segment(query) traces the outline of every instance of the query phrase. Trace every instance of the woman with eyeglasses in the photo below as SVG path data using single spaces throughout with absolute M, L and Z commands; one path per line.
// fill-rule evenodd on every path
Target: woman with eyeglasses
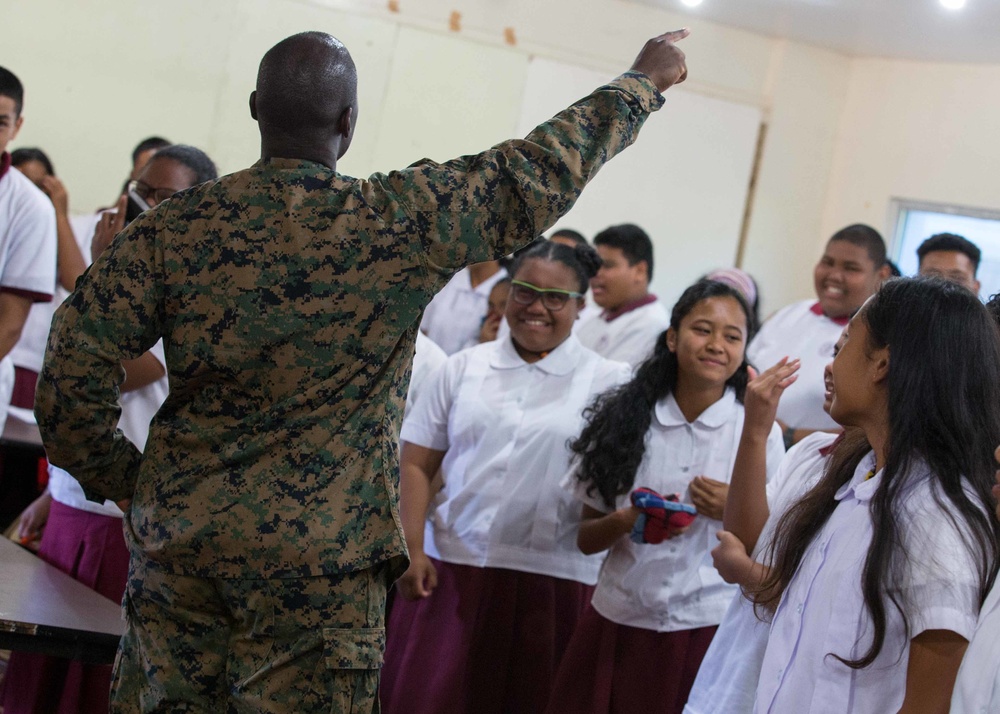
M 397 584 L 401 595 L 391 613 L 381 695 L 384 712 L 447 713 L 540 712 L 547 702 L 550 684 L 577 619 L 589 601 L 602 558 L 582 555 L 574 543 L 580 512 L 559 482 L 570 466 L 567 443 L 583 426 L 582 412 L 595 395 L 628 379 L 629 368 L 584 348 L 571 333 L 589 281 L 601 261 L 592 248 L 540 242 L 517 257 L 505 314 L 511 330 L 509 336 L 456 353 L 436 374 L 404 422 L 401 435 L 401 513 L 411 564 Z M 431 483 L 440 467 L 443 487 L 435 494 Z
M 136 179 L 129 182 L 115 209 L 103 212 L 92 237 L 91 252 L 94 259 L 103 252 L 131 218 L 146 210 L 153 208 L 177 193 L 202 183 L 216 179 L 218 175 L 214 162 L 201 150 L 189 145 L 177 144 L 159 149 L 142 169 Z

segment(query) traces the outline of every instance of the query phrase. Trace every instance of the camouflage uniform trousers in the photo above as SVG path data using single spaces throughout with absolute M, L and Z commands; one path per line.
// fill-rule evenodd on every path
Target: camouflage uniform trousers
M 157 712 L 282 712 L 377 713 L 379 677 L 385 641 L 384 608 L 391 569 L 387 562 L 365 570 L 320 577 L 277 579 L 212 579 L 171 574 L 155 563 L 133 554 L 124 603 L 126 628 L 114 667 L 111 709 L 112 713 Z

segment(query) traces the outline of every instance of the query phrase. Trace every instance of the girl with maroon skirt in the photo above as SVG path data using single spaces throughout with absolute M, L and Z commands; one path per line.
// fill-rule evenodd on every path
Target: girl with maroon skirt
M 650 357 L 627 384 L 600 396 L 587 412 L 587 425 L 571 447 L 578 459 L 563 485 L 583 503 L 578 545 L 584 554 L 608 551 L 591 604 L 582 617 L 559 669 L 548 709 L 549 714 L 681 713 L 702 658 L 738 587 L 725 583 L 714 568 L 709 551 L 714 547 L 744 420 L 742 400 L 748 380 L 745 347 L 754 327 L 751 312 L 741 294 L 727 284 L 703 279 L 686 290 L 672 311 L 671 322 Z M 635 527 L 641 512 L 630 501 L 630 493 L 643 487 L 667 496 L 674 494 L 697 509 L 693 522 L 682 528 L 661 524 L 666 540 L 650 536 L 651 515 L 646 530 Z M 767 441 L 767 471 L 769 479 L 784 453 L 780 429 L 774 426 Z
M 629 371 L 625 364 L 608 361 L 582 346 L 571 333 L 588 284 L 600 261 L 592 249 L 543 242 L 528 249 L 518 260 L 506 309 L 510 335 L 454 354 L 431 379 L 403 424 L 401 436 L 401 513 L 411 564 L 397 584 L 400 593 L 390 614 L 381 692 L 383 711 L 393 714 L 535 714 L 545 709 L 554 675 L 578 619 L 589 601 L 600 565 L 600 556 L 585 556 L 575 547 L 580 508 L 559 483 L 569 467 L 568 441 L 582 429 L 582 412 L 595 395 L 628 379 Z M 431 483 L 440 467 L 444 485 L 435 493 Z

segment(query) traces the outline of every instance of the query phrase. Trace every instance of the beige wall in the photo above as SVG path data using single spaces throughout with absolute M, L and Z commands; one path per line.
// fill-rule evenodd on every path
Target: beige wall
M 996 210 L 1000 208 L 1000 192 L 997 188 L 1000 171 L 1000 66 L 924 63 L 862 58 L 852 61 L 851 79 L 831 174 L 831 184 L 824 221 L 825 231 L 831 231 L 851 220 L 861 220 L 888 231 L 888 205 L 893 198 L 946 203 Z
M 355 143 L 340 169 L 361 176 L 428 156 L 442 160 L 513 134 L 520 111 L 516 104 L 531 55 L 589 67 L 610 77 L 628 67 L 647 35 L 685 24 L 694 30 L 684 44 L 692 74 L 686 90 L 759 108 L 770 125 L 751 214 L 744 264 L 762 284 L 766 312 L 811 293 L 811 267 L 827 234 L 840 225 L 861 219 L 886 229 L 887 201 L 892 196 L 996 207 L 999 200 L 991 183 L 1000 155 L 992 130 L 1000 105 L 1000 68 L 933 65 L 850 58 L 836 53 L 698 21 L 642 5 L 604 0 L 409 0 L 368 2 L 364 0 L 176 0 L 170 4 L 36 0 L 8 4 L 4 14 L 9 27 L 36 28 L 5 33 L 0 62 L 18 72 L 27 86 L 26 125 L 16 145 L 39 145 L 49 151 L 70 190 L 74 210 L 83 212 L 111 202 L 128 169 L 128 152 L 136 141 L 154 132 L 207 149 L 224 172 L 239 169 L 257 158 L 257 134 L 245 108 L 259 58 L 270 45 L 292 32 L 316 28 L 334 33 L 350 47 L 361 72 L 361 115 Z M 426 101 L 417 106 L 400 100 L 399 82 L 426 88 Z M 413 38 L 429 34 L 442 38 L 433 52 Z M 459 32 L 449 30 L 450 15 L 459 10 Z M 507 43 L 504 28 L 512 28 L 515 44 Z M 730 263 L 736 256 L 718 255 L 718 264 Z

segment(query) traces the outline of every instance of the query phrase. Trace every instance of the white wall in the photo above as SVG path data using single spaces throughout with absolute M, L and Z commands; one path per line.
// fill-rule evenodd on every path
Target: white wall
M 851 79 L 831 174 L 831 187 L 824 217 L 824 229 L 829 232 L 849 222 L 862 221 L 884 230 L 890 239 L 888 210 L 891 199 L 900 198 L 1000 210 L 1000 191 L 996 190 L 1000 173 L 1000 66 L 925 63 L 863 58 L 852 61 Z
M 5 5 L 4 24 L 10 28 L 0 46 L 0 63 L 18 72 L 27 86 L 26 125 L 16 145 L 39 145 L 49 151 L 70 190 L 74 210 L 85 211 L 110 203 L 128 170 L 128 152 L 137 140 L 154 133 L 205 148 L 225 172 L 255 161 L 259 140 L 246 108 L 260 56 L 272 44 L 293 32 L 316 28 L 336 34 L 349 46 L 359 67 L 361 112 L 355 142 L 339 169 L 357 176 L 402 165 L 427 155 L 442 160 L 504 138 L 515 131 L 528 64 L 535 56 L 592 69 L 611 77 L 629 66 L 647 36 L 688 24 L 694 32 L 684 43 L 692 75 L 684 90 L 758 109 L 770 126 L 750 217 L 744 264 L 761 282 L 766 312 L 811 293 L 811 268 L 827 235 L 839 226 L 862 219 L 885 229 L 886 203 L 891 196 L 998 207 L 992 184 L 1000 153 L 993 129 L 1000 104 L 1000 68 L 936 65 L 850 58 L 836 53 L 701 22 L 646 6 L 612 0 L 321 0 L 177 0 L 166 5 L 130 0 L 98 0 L 85 4 L 34 0 Z M 728 250 L 707 258 L 721 266 L 735 260 Z M 458 32 L 448 29 L 453 10 L 460 13 Z

